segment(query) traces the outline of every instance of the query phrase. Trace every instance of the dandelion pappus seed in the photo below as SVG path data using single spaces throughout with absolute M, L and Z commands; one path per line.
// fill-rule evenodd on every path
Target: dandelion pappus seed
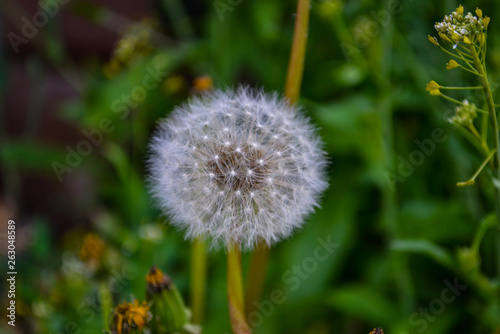
M 299 109 L 274 95 L 268 95 L 243 88 L 234 91 L 214 91 L 195 97 L 190 101 L 176 108 L 169 117 L 160 122 L 160 127 L 151 140 L 149 164 L 149 183 L 153 195 L 160 207 L 170 216 L 172 224 L 184 229 L 189 238 L 203 237 L 212 240 L 212 247 L 217 248 L 237 240 L 243 249 L 251 249 L 262 240 L 269 245 L 288 237 L 303 224 L 305 218 L 317 205 L 318 198 L 327 185 L 325 178 L 326 158 L 315 130 Z M 185 150 L 181 144 L 187 141 L 196 150 Z M 188 133 L 179 130 L 187 127 L 191 129 Z M 301 194 L 294 189 L 305 189 Z M 288 177 L 283 176 L 283 166 Z M 285 127 L 294 131 L 284 131 Z

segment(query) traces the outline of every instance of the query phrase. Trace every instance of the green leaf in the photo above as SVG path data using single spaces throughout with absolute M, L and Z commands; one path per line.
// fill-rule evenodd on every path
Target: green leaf
M 393 303 L 386 296 L 369 286 L 359 285 L 349 285 L 340 287 L 326 297 L 327 303 L 342 312 L 355 317 L 367 320 L 371 322 L 383 325 L 391 324 L 391 323 L 395 318 L 397 313 Z
M 400 240 L 395 240 L 391 243 L 390 248 L 392 250 L 404 252 L 410 252 L 422 254 L 427 255 L 432 258 L 437 262 L 451 269 L 455 267 L 453 258 L 450 252 L 439 246 L 427 240 L 413 239 L 398 239 Z

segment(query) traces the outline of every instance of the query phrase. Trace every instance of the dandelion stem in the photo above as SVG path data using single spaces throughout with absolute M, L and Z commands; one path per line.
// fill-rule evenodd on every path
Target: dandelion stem
M 500 178 L 500 138 L 496 113 L 495 106 L 490 85 L 487 76 L 486 68 L 483 61 L 479 57 L 474 46 L 469 46 L 470 50 L 473 57 L 476 69 L 480 75 L 479 78 L 482 85 L 486 100 L 490 122 L 490 126 L 492 130 L 493 147 L 495 152 L 494 159 L 494 169 L 493 173 L 498 181 Z M 500 193 L 498 188 L 495 183 L 494 188 L 495 188 L 497 223 L 500 227 Z M 497 236 L 497 261 L 500 261 L 500 233 Z M 497 272 L 500 277 L 500 264 L 498 264 Z
M 251 333 L 250 328 L 245 319 L 244 305 L 243 288 L 241 264 L 241 254 L 238 244 L 231 244 L 228 246 L 227 261 L 227 277 L 228 299 L 228 303 L 232 329 L 234 334 L 247 334 Z
M 207 267 L 207 261 L 205 245 L 204 241 L 197 239 L 193 241 L 191 249 L 191 297 L 192 319 L 192 323 L 197 324 L 202 324 L 205 306 L 206 275 Z
M 247 287 L 245 299 L 246 304 L 245 307 L 246 314 L 247 316 L 253 312 L 255 308 L 254 303 L 259 301 L 262 292 L 265 279 L 265 275 L 267 271 L 267 267 L 270 253 L 270 248 L 262 241 L 256 248 L 252 255 L 250 266 L 248 274 Z
M 302 79 L 308 31 L 308 26 L 310 6 L 310 0 L 298 0 L 298 4 L 293 41 L 287 76 L 285 91 L 285 94 L 292 104 L 298 100 L 300 93 L 300 88 Z
M 285 87 L 285 95 L 293 105 L 299 98 L 304 66 L 306 46 L 307 42 L 310 5 L 310 0 L 297 0 L 297 13 L 295 23 L 294 34 Z M 246 291 L 246 305 L 247 315 L 253 311 L 254 305 L 254 301 L 258 301 L 262 291 L 265 278 L 266 269 L 268 264 L 270 250 L 268 246 L 264 244 L 260 244 L 253 253 L 250 265 L 247 290 Z

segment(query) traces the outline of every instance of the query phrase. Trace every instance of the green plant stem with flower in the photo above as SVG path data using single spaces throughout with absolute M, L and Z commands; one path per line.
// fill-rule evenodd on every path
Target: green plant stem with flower
M 485 60 L 484 55 L 481 60 L 476 50 L 476 46 L 471 44 L 469 47 L 477 74 L 481 83 L 486 100 L 491 129 L 493 137 L 492 139 L 494 155 L 494 174 L 497 180 L 500 180 L 500 140 L 497 117 L 491 87 L 488 80 L 486 68 L 484 60 Z M 500 192 L 498 186 L 495 183 L 495 192 L 497 220 L 500 227 Z M 500 261 L 500 249 L 497 249 L 498 260 Z M 500 262 L 497 269 L 500 276 Z M 484 43 L 486 46 L 486 39 Z
M 451 15 L 447 15 L 442 22 L 436 23 L 435 27 L 444 45 L 452 48 L 449 50 L 442 46 L 435 37 L 429 36 L 429 41 L 447 54 L 455 58 L 448 62 L 446 69 L 451 70 L 459 68 L 473 74 L 478 77 L 481 86 L 469 87 L 444 87 L 433 81 L 428 83 L 426 89 L 432 96 L 440 96 L 458 105 L 455 116 L 449 119 L 480 151 L 486 157 L 477 171 L 468 181 L 458 182 L 456 186 L 470 186 L 475 184 L 475 179 L 488 163 L 493 173 L 493 183 L 495 191 L 495 201 L 497 221 L 497 228 L 500 232 L 500 136 L 498 123 L 492 91 L 489 81 L 486 67 L 487 29 L 490 21 L 490 17 L 484 16 L 481 9 L 476 8 L 475 15 L 471 13 L 464 14 L 464 8 L 460 5 Z M 452 90 L 463 89 L 468 90 L 481 89 L 484 93 L 487 110 L 483 110 L 465 100 L 461 102 L 443 93 L 442 90 Z M 491 133 L 488 137 L 488 126 L 481 127 L 481 133 L 475 128 L 474 123 L 477 113 L 485 114 Z M 500 278 L 500 235 L 497 231 L 497 271 Z M 470 255 L 479 257 L 478 251 L 479 247 L 477 245 L 470 250 L 476 254 Z

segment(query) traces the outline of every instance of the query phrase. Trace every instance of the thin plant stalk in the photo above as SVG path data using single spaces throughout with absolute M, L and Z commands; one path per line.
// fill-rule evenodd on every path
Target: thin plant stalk
M 247 286 L 245 300 L 246 304 L 245 305 L 246 314 L 247 318 L 255 309 L 255 302 L 259 301 L 263 288 L 267 269 L 270 252 L 270 248 L 264 243 L 260 243 L 252 254 L 247 280 Z
M 492 137 L 493 146 L 496 151 L 494 158 L 494 169 L 493 173 L 497 181 L 500 181 L 500 137 L 496 112 L 491 87 L 488 80 L 486 69 L 483 62 L 478 55 L 474 46 L 470 44 L 469 49 L 473 58 L 474 64 L 478 72 L 478 76 L 484 91 L 492 133 L 493 139 Z M 494 185 L 495 191 L 497 224 L 500 228 L 500 192 L 496 181 Z M 497 268 L 498 275 L 500 276 L 500 234 L 497 232 L 497 261 L 499 261 Z
M 285 86 L 285 95 L 291 104 L 296 103 L 299 99 L 305 59 L 305 54 L 308 34 L 308 30 L 310 7 L 310 0 L 297 0 L 297 13 L 295 23 L 294 33 Z M 269 258 L 270 248 L 266 245 L 260 244 L 252 255 L 249 272 L 248 285 L 246 292 L 246 305 L 247 315 L 253 311 L 254 307 L 254 301 L 258 301 L 262 292 L 267 267 Z
M 381 148 L 384 153 L 384 159 L 388 165 L 392 165 L 396 159 L 395 156 L 395 144 L 394 135 L 396 131 L 394 127 L 394 116 L 393 93 L 391 81 L 391 70 L 393 63 L 393 48 L 397 31 L 393 24 L 389 24 L 377 40 L 373 40 L 380 44 L 373 45 L 371 50 L 367 50 L 370 56 L 366 59 L 371 63 L 372 76 L 376 78 L 377 94 L 377 108 L 381 116 L 383 139 L 381 143 Z M 395 290 L 397 293 L 399 301 L 399 307 L 406 313 L 411 313 L 415 305 L 415 294 L 412 280 L 409 268 L 409 259 L 407 254 L 396 253 L 390 255 L 391 274 L 394 278 Z M 384 222 L 386 238 L 390 241 L 399 237 L 400 224 L 397 200 L 398 196 L 397 189 L 391 189 L 388 185 L 381 188 L 382 194 L 381 221 Z
M 207 271 L 207 257 L 205 243 L 203 240 L 197 239 L 192 243 L 191 252 L 191 297 L 192 319 L 192 324 L 202 324 L 205 308 L 205 295 Z
M 227 278 L 228 298 L 228 302 L 231 324 L 232 329 L 234 334 L 247 334 L 251 333 L 250 327 L 247 323 L 245 318 L 244 303 L 243 286 L 241 262 L 241 252 L 238 244 L 232 244 L 228 246 L 227 257 Z
M 104 331 L 109 331 L 109 320 L 111 316 L 111 311 L 113 308 L 112 301 L 113 299 L 111 293 L 108 288 L 107 284 L 103 282 L 102 282 L 98 285 L 100 285 L 100 290 L 99 295 L 101 302 L 101 311 L 103 326 Z
M 310 5 L 310 0 L 298 0 L 297 13 L 295 24 L 294 34 L 292 47 L 287 76 L 285 91 L 285 96 L 289 99 L 290 103 L 295 103 L 299 97 L 304 65 L 306 46 L 308 34 L 308 28 Z

